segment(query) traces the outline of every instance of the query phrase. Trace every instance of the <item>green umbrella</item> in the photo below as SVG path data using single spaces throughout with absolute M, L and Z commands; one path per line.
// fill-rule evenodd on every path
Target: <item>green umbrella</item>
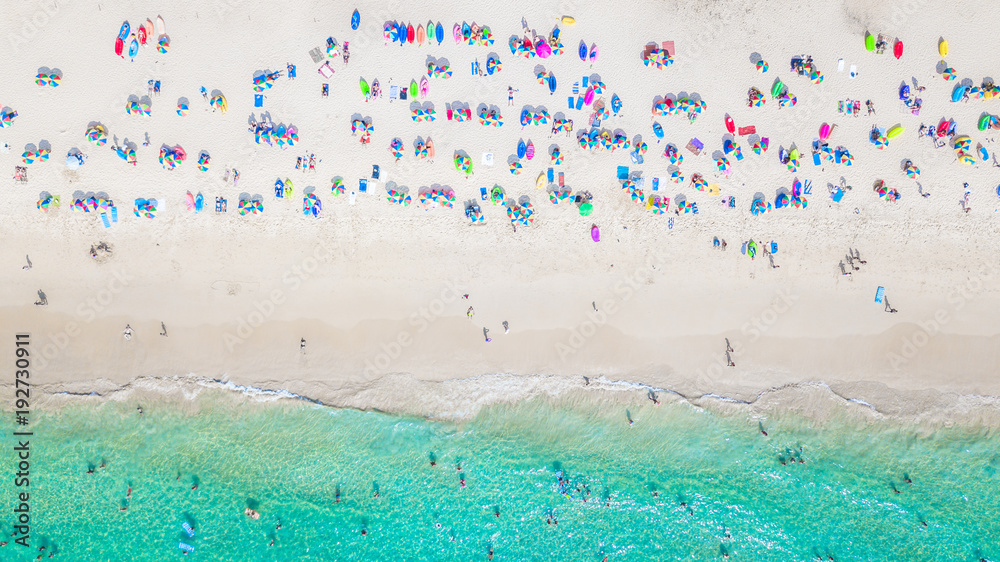
M 592 213 L 593 209 L 593 205 L 589 202 L 585 202 L 579 206 L 579 212 L 581 216 L 588 216 Z

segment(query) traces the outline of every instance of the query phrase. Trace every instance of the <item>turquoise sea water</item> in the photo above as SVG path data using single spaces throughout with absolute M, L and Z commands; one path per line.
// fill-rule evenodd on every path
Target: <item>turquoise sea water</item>
M 36 415 L 32 445 L 32 548 L 9 544 L 0 550 L 2 560 L 33 560 L 43 544 L 61 560 L 162 560 L 180 558 L 179 541 L 196 547 L 190 558 L 210 560 L 486 560 L 491 546 L 496 560 L 551 560 L 612 561 L 721 559 L 727 551 L 734 560 L 814 560 L 819 553 L 840 560 L 974 560 L 1000 557 L 1000 438 L 987 430 L 945 429 L 928 435 L 890 423 L 862 426 L 846 422 L 811 423 L 791 416 L 764 421 L 767 438 L 747 415 L 725 416 L 678 404 L 633 406 L 629 428 L 624 406 L 538 400 L 484 409 L 474 420 L 457 424 L 301 404 L 234 406 L 229 399 L 203 398 L 199 415 L 185 414 L 172 407 L 147 404 L 140 419 L 133 403 L 69 407 L 56 414 Z M 10 534 L 15 487 L 10 473 L 0 484 Z M 9 424 L 3 442 L 9 473 L 15 464 Z M 559 469 L 570 483 L 563 494 L 555 473 Z M 243 515 L 248 504 L 261 514 L 259 521 Z M 190 539 L 180 526 L 187 520 L 197 535 Z

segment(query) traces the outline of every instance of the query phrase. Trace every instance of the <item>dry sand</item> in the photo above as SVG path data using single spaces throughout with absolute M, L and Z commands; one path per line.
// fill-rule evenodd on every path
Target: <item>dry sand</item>
M 1000 292 L 995 167 L 959 165 L 950 147 L 938 149 L 916 135 L 920 124 L 948 118 L 992 152 L 996 133 L 975 130 L 981 111 L 997 113 L 1000 101 L 950 103 L 952 87 L 935 72 L 939 35 L 950 40 L 949 65 L 977 84 L 995 70 L 1000 39 L 992 29 L 992 3 L 898 2 L 632 2 L 594 7 L 587 3 L 358 3 L 363 26 L 350 31 L 351 6 L 304 2 L 276 8 L 265 2 L 105 3 L 83 0 L 12 6 L 1 36 L 9 38 L 0 102 L 21 114 L 0 136 L 11 152 L 0 155 L 0 168 L 11 174 L 26 143 L 51 142 L 52 161 L 30 165 L 28 184 L 8 183 L 0 210 L 0 333 L 31 332 L 36 356 L 34 382 L 50 391 L 105 392 L 141 377 L 193 376 L 303 394 L 329 403 L 443 415 L 470 413 L 479 404 L 578 387 L 583 376 L 635 382 L 696 397 L 712 394 L 752 401 L 772 389 L 815 383 L 888 412 L 919 412 L 998 393 Z M 661 193 L 699 202 L 700 214 L 655 216 L 630 200 L 615 181 L 615 166 L 631 164 L 625 151 L 591 153 L 542 126 L 522 129 L 515 121 L 525 103 L 564 113 L 582 130 L 588 113 L 564 110 L 572 83 L 595 72 L 623 101 L 624 111 L 603 124 L 649 143 L 643 175 L 661 177 Z M 693 136 L 705 142 L 707 156 L 685 155 L 684 176 L 699 172 L 739 202 L 733 211 L 687 184 L 671 184 L 649 116 L 654 96 L 682 92 L 698 93 L 709 106 L 693 125 L 681 116 L 658 116 L 668 140 L 682 147 Z M 255 145 L 246 127 L 252 108 L 251 77 L 256 70 L 280 70 L 297 63 L 299 77 L 268 90 L 264 108 L 275 121 L 297 125 L 302 142 L 289 150 Z M 435 123 L 413 123 L 406 101 L 363 101 L 357 78 L 380 79 L 384 93 L 423 74 L 427 56 L 448 58 L 455 73 L 450 80 L 432 79 L 428 99 L 442 116 Z M 351 204 L 330 194 L 331 177 L 340 176 L 351 191 L 373 166 L 413 194 L 432 183 L 454 187 L 459 203 L 454 210 L 388 205 L 381 182 Z M 595 194 L 595 213 L 582 218 L 566 205 L 552 206 L 534 184 L 553 143 L 562 147 L 567 186 Z M 484 204 L 486 225 L 470 226 L 460 206 L 494 183 L 535 203 L 535 223 L 514 232 L 502 208 Z M 576 26 L 561 26 L 566 53 L 546 60 L 513 58 L 506 43 L 523 18 L 543 35 L 565 14 L 577 17 Z M 111 47 L 123 18 L 134 24 L 160 13 L 172 42 L 167 55 L 144 46 L 133 63 L 115 56 Z M 772 140 L 764 156 L 745 151 L 728 179 L 717 172 L 710 155 L 722 147 L 725 113 Z M 448 36 L 442 46 L 384 46 L 382 23 L 398 19 L 443 21 Z M 794 177 L 814 182 L 808 208 L 749 215 L 750 196 L 790 186 Z M 102 121 L 118 139 L 151 140 L 134 168 L 83 137 L 90 121 Z M 330 98 L 320 98 L 321 79 L 307 53 L 330 36 L 350 43 L 350 65 L 335 60 Z M 68 211 L 76 190 L 107 192 L 120 206 L 121 221 L 106 231 L 96 216 Z M 830 143 L 850 148 L 856 164 L 813 166 L 807 149 L 824 121 L 837 124 Z M 501 129 L 444 120 L 445 104 L 499 105 L 508 124 Z M 746 108 L 747 88 L 767 90 L 778 76 L 800 100 L 795 108 Z M 450 27 L 462 19 L 492 26 L 497 42 L 491 47 L 455 46 Z M 864 52 L 864 31 L 901 37 L 907 48 L 901 60 Z M 644 43 L 675 40 L 678 62 L 662 71 L 641 64 Z M 127 116 L 123 109 L 128 95 L 144 95 L 150 77 L 163 82 L 149 118 Z M 186 191 L 229 198 L 228 214 L 187 212 L 182 200 Z M 777 269 L 740 254 L 741 240 L 778 241 Z M 925 87 L 921 117 L 912 116 L 896 98 L 899 84 L 912 78 Z M 505 166 L 520 137 L 533 140 L 539 155 L 517 177 Z M 827 78 L 818 86 L 787 71 L 795 54 L 810 54 Z M 900 123 L 908 130 L 882 152 L 867 141 L 869 128 Z M 192 158 L 170 173 L 155 160 L 160 144 L 183 145 Z M 234 212 L 240 192 L 264 195 L 264 215 L 244 218 Z M 165 198 L 166 206 L 153 221 L 131 216 L 132 199 Z M 837 99 L 872 99 L 878 116 L 838 115 Z M 364 148 L 349 131 L 354 114 L 373 118 L 373 144 Z M 498 53 L 504 70 L 491 77 L 470 76 L 470 62 Z M 301 192 L 313 185 L 325 208 L 319 219 L 301 216 Z M 777 148 L 794 144 L 807 153 L 796 175 L 778 161 Z M 410 147 L 417 136 L 434 138 L 438 155 L 433 163 L 415 159 Z M 42 89 L 32 81 L 39 66 L 62 69 L 62 86 Z M 229 113 L 211 112 L 197 91 L 202 86 L 228 96 Z M 843 176 L 855 187 L 840 204 L 829 201 L 825 186 Z M 902 201 L 887 204 L 870 190 L 879 177 L 902 192 Z M 62 196 L 63 208 L 44 215 L 33 205 L 42 190 Z M 899 168 L 906 157 L 921 166 L 925 199 Z M 451 164 L 456 149 L 472 155 L 476 173 L 467 180 Z M 602 48 L 593 69 L 575 56 L 581 38 Z M 555 96 L 536 82 L 534 68 L 541 63 L 560 80 Z M 849 277 L 837 267 L 850 247 L 868 262 Z M 88 154 L 87 165 L 72 173 L 61 162 L 73 146 Z M 295 197 L 276 200 L 271 187 L 278 176 L 295 181 Z M 100 240 L 113 245 L 113 256 L 102 264 L 90 259 L 87 248 Z M 313 174 L 294 170 L 295 157 L 314 153 L 322 160 Z M 402 138 L 408 154 L 396 164 L 386 149 L 393 138 Z M 872 302 L 877 286 L 885 286 L 896 315 Z M 198 172 L 193 161 L 202 149 L 213 156 L 210 172 Z M 755 51 L 771 64 L 769 73 L 759 75 L 749 58 Z M 173 109 L 182 95 L 192 102 L 192 114 L 180 118 Z M 241 170 L 239 187 L 222 181 L 226 167 Z M 971 184 L 971 213 L 962 212 L 963 181 Z M 736 367 L 726 368 L 725 338 L 730 338 Z M 713 235 L 729 241 L 727 252 L 712 249 Z M 592 222 L 603 230 L 600 244 L 589 240 Z M 480 165 L 484 151 L 496 155 L 493 168 Z M 515 107 L 507 107 L 507 85 L 516 87 Z M 466 380 L 440 388 L 419 381 Z M 50 305 L 31 306 L 41 288 Z M 129 343 L 120 334 L 127 323 L 136 331 Z M 22 271 L 26 253 L 35 266 Z

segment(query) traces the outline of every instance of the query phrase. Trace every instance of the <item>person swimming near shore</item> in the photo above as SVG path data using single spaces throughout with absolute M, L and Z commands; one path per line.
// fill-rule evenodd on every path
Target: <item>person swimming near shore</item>
M 249 507 L 245 509 L 244 514 L 252 519 L 257 520 L 260 518 L 260 514 L 254 510 Z

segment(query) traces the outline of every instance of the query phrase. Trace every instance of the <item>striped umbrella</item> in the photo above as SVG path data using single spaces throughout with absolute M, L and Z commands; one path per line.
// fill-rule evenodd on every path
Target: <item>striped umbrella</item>
M 510 171 L 512 175 L 519 175 L 523 167 L 519 161 L 515 161 L 510 164 Z
M 61 75 L 55 74 L 53 74 L 49 76 L 49 82 L 50 86 L 54 87 L 58 87 L 61 83 Z
M 679 184 L 683 182 L 685 178 L 679 170 L 671 171 L 671 180 L 675 183 Z
M 39 161 L 47 161 L 49 158 L 51 152 L 50 149 L 44 148 L 40 148 L 36 153 Z
M 345 187 L 341 178 L 335 178 L 332 183 L 331 189 L 333 196 L 337 196 L 341 195 L 345 193 Z
M 40 86 L 44 86 L 48 85 L 49 81 L 49 75 L 44 73 L 38 73 L 35 80 L 36 84 Z
M 920 169 L 911 162 L 907 162 L 906 166 L 905 166 L 904 170 L 907 176 L 911 178 L 915 178 L 919 177 L 921 173 Z
M 683 155 L 680 154 L 676 146 L 672 144 L 668 144 L 665 149 L 664 156 L 668 158 L 672 164 L 678 165 L 683 163 Z
M 760 60 L 755 65 L 757 70 L 762 73 L 766 73 L 768 71 L 769 67 L 769 66 L 766 61 Z
M 23 162 L 27 164 L 32 164 L 37 156 L 35 152 L 31 150 L 26 150 L 21 157 Z
M 563 163 L 563 157 L 561 152 L 558 147 L 553 149 L 551 156 L 551 160 L 554 165 L 558 165 Z
M 157 47 L 157 51 L 161 53 L 167 53 L 170 47 L 169 37 L 165 35 L 161 35 L 158 41 Z
M 888 138 L 884 135 L 880 134 L 875 138 L 874 143 L 877 149 L 882 150 L 886 148 L 888 144 Z
M 954 69 L 950 67 L 943 69 L 942 76 L 946 81 L 950 81 L 956 79 L 957 77 L 956 73 Z
M 185 116 L 190 112 L 189 107 L 187 103 L 178 103 L 176 112 L 180 116 Z
M 715 160 L 718 168 L 720 172 L 726 173 L 730 170 L 731 165 L 727 158 L 722 157 Z
M 822 82 L 824 77 L 822 73 L 822 72 L 818 71 L 818 70 L 810 74 L 810 79 L 814 84 L 818 84 Z

